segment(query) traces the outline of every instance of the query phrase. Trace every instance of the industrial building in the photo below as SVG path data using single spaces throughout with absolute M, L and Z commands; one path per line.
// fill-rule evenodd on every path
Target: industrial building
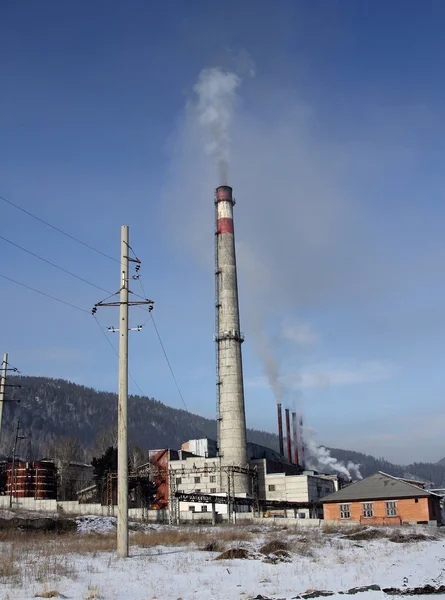
M 422 483 L 409 482 L 403 479 L 397 478 L 382 472 L 378 472 L 356 483 L 349 485 L 322 499 L 324 516 L 325 519 L 370 524 L 401 524 L 406 523 L 429 524 L 441 524 L 441 497 L 433 492 L 424 489 Z
M 233 216 L 234 199 L 231 186 L 223 185 L 215 190 L 215 320 L 217 441 L 206 438 L 186 440 L 179 449 L 164 448 L 149 451 L 149 461 L 128 476 L 131 490 L 136 491 L 137 485 L 149 482 L 153 494 L 148 494 L 144 507 L 168 512 L 171 523 L 178 523 L 185 514 L 212 512 L 212 516 L 226 515 L 230 520 L 239 513 L 250 513 L 301 518 L 322 516 L 321 499 L 335 492 L 339 486 L 338 478 L 305 469 L 304 448 L 302 441 L 302 422 L 297 424 L 297 414 L 292 412 L 292 433 L 289 409 L 285 410 L 286 438 L 283 434 L 281 403 L 277 406 L 278 413 L 279 451 L 247 442 L 242 359 L 241 347 L 244 340 L 240 325 L 237 272 Z M 59 488 L 64 499 L 76 494 L 79 499 L 87 502 L 97 497 L 111 509 L 117 500 L 117 486 L 116 473 L 108 473 L 102 484 L 93 483 L 92 467 L 86 465 L 70 463 L 70 465 L 59 465 Z M 41 480 L 36 476 L 23 475 L 29 493 L 36 494 L 40 486 L 29 482 Z M 51 479 L 51 498 L 56 494 L 56 466 L 52 463 Z M 6 471 L 6 491 L 11 488 L 10 477 Z M 16 478 L 21 481 L 21 466 L 17 466 Z M 140 500 L 139 496 L 134 492 L 134 504 Z M 286 439 L 286 455 L 283 447 Z
M 171 522 L 178 522 L 181 514 L 210 512 L 231 515 L 245 511 L 269 513 L 272 508 L 283 516 L 305 517 L 322 516 L 320 499 L 338 490 L 338 478 L 304 470 L 304 447 L 299 436 L 296 414 L 292 413 L 292 434 L 289 409 L 285 410 L 287 456 L 285 456 L 281 404 L 277 406 L 280 452 L 247 442 L 241 345 L 244 340 L 240 325 L 233 211 L 235 201 L 231 186 L 223 185 L 215 190 L 215 316 L 217 441 L 205 438 L 185 441 L 180 450 L 160 449 L 151 451 L 148 464 L 141 467 L 140 472 L 148 474 L 157 487 L 156 508 L 169 509 Z
M 149 463 L 140 467 L 141 472 L 147 472 L 158 485 L 156 508 L 168 508 L 177 512 L 177 517 L 185 518 L 187 512 L 202 513 L 213 511 L 223 516 L 231 511 L 230 502 L 234 513 L 252 512 L 257 504 L 257 510 L 263 514 L 300 518 L 322 518 L 321 498 L 331 494 L 339 488 L 339 479 L 335 476 L 319 474 L 313 471 L 304 470 L 298 465 L 293 464 L 273 450 L 256 444 L 246 443 L 246 451 L 249 461 L 246 470 L 240 469 L 235 466 L 221 464 L 220 457 L 216 454 L 217 445 L 214 440 L 205 438 L 189 440 L 183 443 L 180 451 L 165 449 L 151 451 Z M 237 490 L 236 482 L 239 477 L 248 477 L 251 493 L 242 493 Z M 173 505 L 177 499 L 176 510 Z

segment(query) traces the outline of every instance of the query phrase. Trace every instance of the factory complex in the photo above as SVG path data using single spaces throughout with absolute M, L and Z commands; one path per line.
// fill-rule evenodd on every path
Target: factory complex
M 192 520 L 216 522 L 255 518 L 321 519 L 388 524 L 398 522 L 439 523 L 441 519 L 441 496 L 422 489 L 420 485 L 380 473 L 352 485 L 337 475 L 318 472 L 308 467 L 302 417 L 285 409 L 284 428 L 281 402 L 277 401 L 279 451 L 247 441 L 242 356 L 244 336 L 241 332 L 233 215 L 234 200 L 231 187 L 224 185 L 215 190 L 215 316 L 217 439 L 202 438 L 183 441 L 180 448 L 162 448 L 148 450 L 148 461 L 123 476 L 129 487 L 124 499 L 140 518 L 177 524 Z M 118 475 L 115 470 L 109 469 L 98 478 L 91 465 L 76 463 L 57 465 L 49 460 L 32 463 L 12 459 L 0 466 L 0 506 L 42 507 L 46 501 L 49 508 L 71 512 L 114 515 L 120 509 Z
M 274 451 L 256 444 L 246 443 L 246 450 L 249 460 L 246 466 L 224 465 L 216 452 L 216 441 L 206 439 L 185 441 L 180 451 L 166 449 L 150 451 L 150 462 L 138 468 L 140 472 L 146 472 L 157 484 L 157 495 L 154 504 L 156 508 L 170 509 L 173 522 L 190 518 L 193 514 L 210 512 L 231 517 L 236 513 L 245 513 L 249 512 L 294 518 L 323 518 L 321 498 L 335 492 L 340 485 L 337 476 L 319 474 L 313 471 L 305 471 L 300 466 L 291 463 Z M 240 479 L 248 482 L 248 492 L 239 492 L 237 484 Z
M 298 433 L 297 414 L 292 414 L 293 440 L 291 433 L 291 420 L 289 410 L 285 410 L 287 456 L 284 455 L 284 441 L 281 403 L 277 406 L 280 452 L 247 442 L 242 359 L 242 344 L 245 336 L 241 333 L 233 212 L 235 201 L 231 186 L 223 185 L 215 190 L 215 315 L 217 440 L 197 439 L 184 442 L 180 450 L 163 449 L 151 451 L 149 464 L 143 467 L 157 486 L 156 507 L 169 509 L 171 522 L 177 522 L 188 514 L 203 513 L 226 514 L 230 520 L 238 513 L 274 514 L 293 518 L 322 517 L 321 498 L 335 492 L 339 487 L 339 480 L 336 476 L 319 474 L 304 468 L 304 445 Z

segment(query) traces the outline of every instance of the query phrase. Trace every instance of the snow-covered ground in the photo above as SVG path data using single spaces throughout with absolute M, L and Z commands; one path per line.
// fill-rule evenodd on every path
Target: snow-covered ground
M 381 587 L 412 588 L 430 584 L 436 587 L 445 583 L 445 536 L 440 530 L 425 528 L 401 528 L 395 538 L 395 529 L 367 530 L 370 539 L 363 539 L 363 531 L 351 536 L 348 529 L 331 532 L 302 528 L 257 527 L 177 528 L 136 524 L 130 537 L 131 557 L 124 560 L 117 558 L 115 551 L 101 548 L 114 546 L 115 520 L 111 518 L 83 517 L 78 519 L 78 533 L 43 537 L 37 545 L 30 535 L 16 541 L 10 538 L 0 541 L 0 600 L 27 600 L 42 595 L 57 592 L 63 597 L 85 600 L 244 600 L 260 597 L 288 600 L 311 590 L 331 590 L 335 592 L 346 592 L 354 587 L 376 584 Z M 250 558 L 242 559 L 215 560 L 221 550 L 213 552 L 202 550 L 208 544 L 223 539 L 225 549 L 245 548 Z M 287 546 L 287 551 L 264 554 L 264 543 L 278 541 Z M 358 600 L 378 600 L 385 595 L 383 591 L 369 591 L 358 594 Z M 401 543 L 403 536 L 419 532 L 423 538 Z M 89 539 L 88 552 L 78 552 Z M 184 543 L 174 544 L 175 536 L 183 537 Z M 8 559 L 12 575 L 8 576 Z

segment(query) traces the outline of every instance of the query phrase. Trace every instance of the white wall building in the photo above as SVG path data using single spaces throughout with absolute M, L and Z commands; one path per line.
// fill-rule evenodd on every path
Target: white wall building
M 319 502 L 321 498 L 334 492 L 338 489 L 338 479 L 334 476 L 318 474 L 312 471 L 306 471 L 300 474 L 295 474 L 295 465 L 290 465 L 265 458 L 250 461 L 250 466 L 256 469 L 258 473 L 259 497 L 268 500 L 308 503 L 313 502 Z M 193 456 L 182 460 L 171 460 L 168 465 L 178 473 L 175 479 L 177 491 L 191 494 L 198 493 L 214 495 L 223 494 L 227 489 L 227 475 L 220 470 L 220 459 L 216 457 L 208 458 L 200 456 Z M 271 514 L 279 514 L 283 516 L 303 518 L 311 517 L 322 518 L 322 509 L 311 512 L 309 508 L 267 511 Z M 211 506 L 204 503 L 180 502 L 180 512 L 188 511 L 198 513 L 212 511 Z M 208 454 L 211 448 L 204 440 L 191 440 L 182 445 L 183 450 L 192 451 L 192 448 Z M 219 514 L 227 514 L 227 504 L 217 504 L 216 509 Z M 237 506 L 237 512 L 246 512 L 252 510 L 247 506 Z M 236 497 L 246 497 L 238 493 Z

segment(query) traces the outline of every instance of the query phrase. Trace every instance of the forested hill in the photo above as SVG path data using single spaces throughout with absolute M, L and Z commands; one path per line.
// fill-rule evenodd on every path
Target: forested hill
M 9 382 L 20 384 L 21 388 L 8 388 L 10 398 L 20 399 L 20 403 L 5 403 L 3 414 L 3 429 L 1 437 L 0 450 L 3 454 L 10 454 L 13 442 L 13 430 L 19 417 L 23 436 L 32 433 L 31 446 L 34 455 L 41 455 L 59 438 L 78 438 L 84 453 L 84 458 L 89 460 L 96 449 L 101 446 L 99 438 L 107 444 L 117 419 L 117 399 L 114 393 L 102 392 L 66 381 L 40 377 L 11 377 Z M 182 442 L 188 439 L 200 437 L 216 438 L 216 422 L 178 409 L 171 408 L 152 398 L 133 396 L 129 399 L 128 415 L 130 443 L 143 449 L 168 447 L 179 448 Z M 352 461 L 360 465 L 361 475 L 366 476 L 380 470 L 396 476 L 411 477 L 433 482 L 437 486 L 445 485 L 445 464 L 416 463 L 405 466 L 395 465 L 382 459 L 349 450 L 330 449 L 334 457 L 345 462 Z M 248 440 L 278 450 L 278 439 L 276 435 L 264 431 L 248 430 Z M 30 446 L 29 439 L 22 441 L 21 452 Z
M 59 437 L 66 436 L 78 438 L 85 450 L 92 449 L 97 435 L 112 430 L 117 420 L 117 394 L 99 391 L 63 380 L 40 377 L 10 377 L 7 382 L 21 384 L 21 389 L 9 388 L 9 396 L 13 399 L 20 399 L 20 403 L 5 403 L 3 415 L 3 429 L 1 451 L 8 453 L 12 444 L 12 430 L 19 417 L 24 433 L 32 431 L 32 443 L 36 451 L 41 451 Z M 166 447 L 179 448 L 182 442 L 192 438 L 205 437 L 216 439 L 216 422 L 178 409 L 171 408 L 152 398 L 137 396 L 131 396 L 128 403 L 129 435 L 130 443 L 145 449 Z M 248 430 L 249 441 L 278 448 L 277 436 L 266 432 Z

